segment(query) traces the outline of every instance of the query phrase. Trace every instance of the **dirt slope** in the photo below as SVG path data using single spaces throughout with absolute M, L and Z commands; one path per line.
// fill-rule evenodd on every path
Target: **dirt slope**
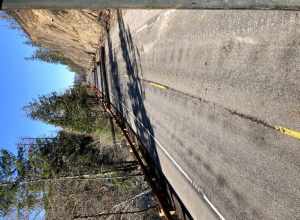
M 88 72 L 91 67 L 91 62 L 98 45 L 102 38 L 104 31 L 103 26 L 100 21 L 109 14 L 108 10 L 51 10 L 17 10 L 10 13 L 16 20 L 34 43 L 50 49 L 56 50 L 62 53 L 65 57 L 73 62 L 76 67 L 82 73 Z

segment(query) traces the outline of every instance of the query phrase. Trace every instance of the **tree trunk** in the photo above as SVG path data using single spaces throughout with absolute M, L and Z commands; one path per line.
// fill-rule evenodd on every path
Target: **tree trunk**
M 128 211 L 120 212 L 104 212 L 94 215 L 78 216 L 74 216 L 74 219 L 83 218 L 92 218 L 104 216 L 116 215 L 133 214 L 142 213 L 147 211 L 151 209 L 157 208 L 157 205 L 153 206 L 151 206 L 147 208 L 139 210 Z

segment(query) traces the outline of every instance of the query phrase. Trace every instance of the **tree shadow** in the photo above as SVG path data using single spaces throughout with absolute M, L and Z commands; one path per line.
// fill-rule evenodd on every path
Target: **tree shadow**
M 142 71 L 140 61 L 140 54 L 137 47 L 134 45 L 129 27 L 126 28 L 120 10 L 117 13 L 117 24 L 119 28 L 119 39 L 121 44 L 122 56 L 122 61 L 124 61 L 125 67 L 125 72 L 120 73 L 116 52 L 113 48 L 111 36 L 109 30 L 107 35 L 108 57 L 108 61 L 110 73 L 110 77 L 102 77 L 110 79 L 110 91 L 108 91 L 112 102 L 122 116 L 127 118 L 127 114 L 126 110 L 131 110 L 135 119 L 134 124 L 136 128 L 136 132 L 142 143 L 147 149 L 148 153 L 151 157 L 151 159 L 160 170 L 160 165 L 155 143 L 154 139 L 155 135 L 144 105 L 144 101 L 145 95 L 140 77 Z M 121 83 L 120 74 L 124 78 Z M 127 83 L 123 84 L 126 79 Z
M 115 106 L 118 110 L 120 114 L 124 117 L 123 104 L 124 97 L 123 97 L 120 79 L 119 76 L 119 70 L 118 63 L 116 57 L 116 53 L 113 49 L 112 47 L 112 43 L 111 38 L 109 32 L 108 32 L 107 36 L 108 36 L 107 40 L 108 46 L 108 60 L 110 68 L 110 73 L 111 75 L 110 80 L 110 84 L 112 97 L 114 97 L 114 101 L 113 101 L 116 106 Z
M 171 195 L 167 203 L 179 206 L 182 212 L 183 219 L 192 219 L 192 218 L 165 177 L 162 172 L 155 141 L 155 134 L 146 110 L 144 103 L 145 93 L 141 79 L 142 71 L 141 60 L 138 47 L 134 43 L 133 38 L 129 27 L 125 25 L 122 15 L 122 13 L 119 9 L 117 12 L 117 23 L 119 31 L 119 37 L 121 53 L 121 62 L 118 63 L 117 53 L 113 47 L 112 38 L 109 29 L 107 33 L 108 61 L 110 72 L 110 97 L 112 97 L 112 102 L 122 116 L 128 119 L 129 114 L 133 114 L 134 118 L 134 125 L 136 129 L 136 133 L 140 141 L 145 149 L 140 149 L 146 151 L 147 156 L 151 163 L 155 168 L 154 172 L 159 182 L 160 188 Z M 125 72 L 120 72 L 121 70 L 120 65 L 124 65 L 125 63 Z M 131 113 L 126 112 L 128 108 Z
M 160 169 L 160 165 L 158 156 L 156 148 L 156 144 L 154 140 L 155 136 L 149 117 L 148 117 L 144 103 L 145 94 L 144 92 L 142 83 L 140 79 L 141 72 L 141 68 L 140 57 L 138 48 L 134 45 L 131 33 L 129 27 L 126 28 L 120 11 L 118 11 L 117 15 L 119 30 L 119 38 L 121 43 L 122 55 L 124 61 L 126 65 L 126 73 L 128 78 L 127 85 L 127 94 L 130 101 L 131 108 L 135 118 L 135 125 L 138 136 L 146 148 L 147 148 L 148 152 L 156 166 Z

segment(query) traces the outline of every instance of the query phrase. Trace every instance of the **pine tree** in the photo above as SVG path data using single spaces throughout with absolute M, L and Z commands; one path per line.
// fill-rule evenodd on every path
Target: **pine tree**
M 59 131 L 56 136 L 52 137 L 34 138 L 23 138 L 18 144 L 18 153 L 15 155 L 5 150 L 0 150 L 0 217 L 5 216 L 14 210 L 18 210 L 19 216 L 23 215 L 25 211 L 29 212 L 45 205 L 48 200 L 49 191 L 53 184 L 60 185 L 66 183 L 86 181 L 105 181 L 111 185 L 116 187 L 120 187 L 125 184 L 132 184 L 134 179 L 141 175 L 137 169 L 137 163 L 133 161 L 119 160 L 116 161 L 112 156 L 112 148 L 108 151 L 99 150 L 96 146 L 93 146 L 94 140 L 90 136 Z M 59 195 L 54 196 L 59 198 Z
M 37 48 L 31 57 L 24 58 L 27 60 L 40 61 L 41 61 L 53 64 L 59 64 L 66 65 L 69 69 L 71 71 L 77 74 L 84 74 L 84 69 L 75 63 L 70 59 L 64 56 L 60 51 L 46 48 L 43 47 L 37 43 L 34 42 L 30 40 L 31 41 L 25 43 L 33 46 Z
M 40 120 L 47 123 L 64 128 L 67 128 L 71 130 L 76 131 L 87 133 L 93 132 L 100 126 L 106 124 L 107 118 L 104 112 L 100 109 L 99 102 L 96 96 L 89 92 L 86 86 L 80 85 L 75 85 L 74 87 L 67 90 L 63 94 L 59 94 L 54 92 L 46 96 L 42 96 L 25 106 L 24 109 L 29 117 L 35 120 Z

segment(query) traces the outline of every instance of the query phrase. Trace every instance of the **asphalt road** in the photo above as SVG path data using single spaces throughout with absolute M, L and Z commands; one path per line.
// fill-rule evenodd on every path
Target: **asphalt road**
M 247 220 L 262 219 L 291 220 L 300 219 L 300 140 L 281 133 L 273 128 L 278 125 L 300 132 L 300 16 L 299 12 L 285 11 L 191 11 L 178 10 L 158 11 L 127 10 L 118 16 L 105 44 L 106 52 L 106 63 L 111 101 L 128 119 L 147 147 L 149 151 L 190 212 L 194 219 L 236 219 Z

